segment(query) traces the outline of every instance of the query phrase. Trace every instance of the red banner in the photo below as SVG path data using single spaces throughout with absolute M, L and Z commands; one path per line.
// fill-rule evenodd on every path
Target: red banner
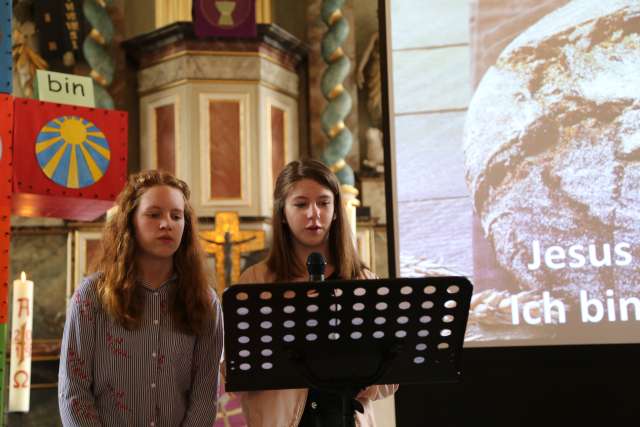
M 127 113 L 123 112 L 49 103 L 35 100 L 19 99 L 14 102 L 14 128 L 13 213 L 23 216 L 43 216 L 77 220 L 94 220 L 113 205 L 113 201 L 126 182 L 127 162 Z
M 244 38 L 253 37 L 257 35 L 255 0 L 194 0 L 192 11 L 195 34 L 199 37 L 206 37 L 210 36 Z
M 12 174 L 12 137 L 13 115 L 13 99 L 10 95 L 0 94 L 0 138 L 0 324 L 7 324 L 8 296 L 8 272 L 10 240 L 11 186 Z

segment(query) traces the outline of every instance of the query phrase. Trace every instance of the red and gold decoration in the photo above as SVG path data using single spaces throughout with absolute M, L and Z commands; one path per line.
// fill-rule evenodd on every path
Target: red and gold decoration
M 16 215 L 32 217 L 41 216 L 78 220 L 94 220 L 108 210 L 125 183 L 127 166 L 127 112 L 96 109 L 50 103 L 32 100 L 20 99 L 15 102 L 14 134 L 13 211 Z
M 195 32 L 198 37 L 218 36 L 223 37 L 256 37 L 257 34 L 255 0 L 193 0 L 193 20 Z
M 261 250 L 265 248 L 265 232 L 261 230 L 239 230 L 239 218 L 237 212 L 218 212 L 215 217 L 215 230 L 200 232 L 204 250 L 216 257 L 216 274 L 218 295 L 222 295 L 225 288 L 238 281 L 240 274 L 240 254 Z

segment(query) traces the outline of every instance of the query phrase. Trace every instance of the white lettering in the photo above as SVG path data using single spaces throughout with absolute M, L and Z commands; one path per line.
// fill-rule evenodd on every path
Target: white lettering
M 607 310 L 608 320 L 611 321 L 615 321 L 616 319 L 615 307 L 613 299 L 612 300 L 613 294 L 613 290 L 609 289 L 606 291 L 607 301 Z
M 635 297 L 628 298 L 620 298 L 620 317 L 621 321 L 628 321 L 628 315 L 629 305 L 633 305 L 635 316 L 635 321 L 640 321 L 640 300 Z
M 604 314 L 604 310 L 602 302 L 597 299 L 587 299 L 587 292 L 581 289 L 580 294 L 581 318 L 583 323 L 596 323 L 601 321 Z M 590 314 L 590 309 L 592 306 L 595 310 L 595 314 L 593 315 Z
M 535 317 L 532 315 L 532 311 L 538 311 L 538 301 L 529 301 L 523 305 L 523 317 L 526 323 L 532 325 L 536 325 L 541 323 L 541 319 L 539 316 Z
M 550 246 L 545 252 L 545 262 L 548 267 L 552 269 L 560 269 L 565 267 L 565 262 L 563 262 L 565 258 L 565 252 L 563 248 L 559 246 Z M 555 262 L 557 261 L 563 261 L 561 262 Z
M 528 270 L 534 270 L 538 269 L 542 266 L 543 260 L 546 267 L 555 270 L 567 267 L 567 254 L 568 256 L 568 266 L 572 268 L 580 268 L 587 265 L 587 258 L 584 253 L 585 247 L 580 244 L 570 245 L 566 251 L 562 246 L 556 245 L 544 249 L 538 240 L 533 240 L 531 246 L 531 251 L 532 259 L 527 265 Z M 618 266 L 627 266 L 632 263 L 631 244 L 623 242 L 615 245 L 612 251 L 610 244 L 606 243 L 601 245 L 591 244 L 588 245 L 588 255 L 589 265 L 595 267 L 608 267 L 614 264 Z M 616 255 L 612 263 L 612 252 Z
M 569 263 L 569 267 L 575 268 L 579 268 L 585 266 L 586 260 L 582 252 L 584 248 L 581 244 L 577 244 L 573 245 L 569 248 L 569 256 L 574 260 Z
M 544 320 L 546 324 L 552 323 L 552 318 L 551 313 L 552 309 L 556 308 L 558 315 L 558 322 L 562 324 L 566 322 L 565 305 L 559 300 L 555 299 L 552 302 L 549 292 L 545 291 L 543 294 L 543 302 Z
M 632 255 L 624 249 L 630 249 L 630 244 L 624 242 L 615 245 L 614 250 L 615 254 L 620 257 L 616 259 L 615 263 L 619 266 L 625 266 L 631 264 L 632 260 Z
M 511 296 L 511 306 L 512 324 L 515 325 L 519 325 L 520 321 L 519 320 L 519 316 L 518 299 L 516 295 L 512 295 L 514 296 Z
M 527 265 L 527 266 L 529 270 L 535 270 L 539 268 L 540 268 L 541 262 L 541 252 L 540 245 L 538 240 L 534 240 L 532 243 L 533 261 Z
M 590 243 L 589 248 L 589 258 L 592 266 L 596 267 L 609 266 L 611 265 L 611 253 L 609 244 L 603 244 L 603 255 L 602 259 L 597 259 L 597 250 L 596 245 Z

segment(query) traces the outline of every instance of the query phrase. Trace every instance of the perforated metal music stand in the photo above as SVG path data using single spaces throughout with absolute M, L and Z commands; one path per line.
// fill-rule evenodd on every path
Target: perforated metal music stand
M 355 397 L 361 389 L 374 384 L 413 384 L 457 381 L 461 374 L 461 354 L 472 290 L 472 284 L 464 277 L 432 277 L 428 278 L 414 278 L 237 285 L 227 288 L 222 296 L 225 325 L 226 390 L 231 391 L 301 388 L 315 388 L 341 394 L 347 399 Z

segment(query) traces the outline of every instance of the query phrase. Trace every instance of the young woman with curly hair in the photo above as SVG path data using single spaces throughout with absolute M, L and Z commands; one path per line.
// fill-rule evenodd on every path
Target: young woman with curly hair
M 102 252 L 95 265 L 95 273 L 83 279 L 70 304 L 62 342 L 59 377 L 59 406 L 64 426 L 110 425 L 115 426 L 194 426 L 213 425 L 216 417 L 218 374 L 223 342 L 223 326 L 220 305 L 212 289 L 212 280 L 207 273 L 197 231 L 197 219 L 189 202 L 190 192 L 186 183 L 165 172 L 145 171 L 132 176 L 118 198 L 116 214 L 106 223 L 102 240 Z

